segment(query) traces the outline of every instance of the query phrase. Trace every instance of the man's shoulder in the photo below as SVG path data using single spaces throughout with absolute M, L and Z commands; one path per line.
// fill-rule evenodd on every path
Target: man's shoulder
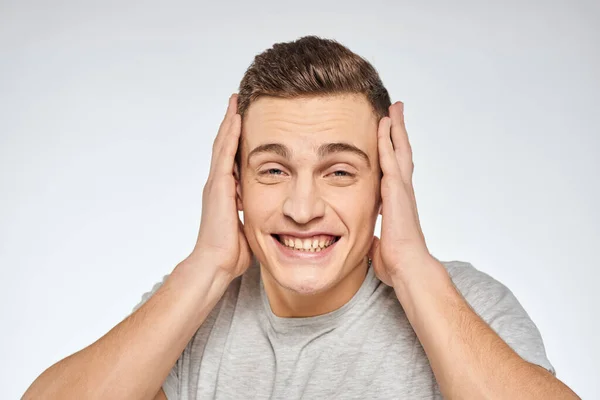
M 495 286 L 501 283 L 497 280 L 487 273 L 474 267 L 470 262 L 453 260 L 454 261 L 439 261 L 444 266 L 455 285 L 460 289 L 462 288 L 467 289 L 477 286 L 484 285 L 491 285 Z
M 446 268 L 455 285 L 472 308 L 506 343 L 524 359 L 529 362 L 543 367 L 556 376 L 556 372 L 546 355 L 543 340 L 537 327 L 511 290 L 506 286 L 488 274 L 477 269 L 468 262 L 452 261 L 442 263 Z
M 485 279 L 485 277 L 479 275 L 481 274 L 489 276 L 476 268 L 469 262 L 456 260 L 450 261 L 440 261 L 440 262 L 446 269 L 453 280 L 457 279 L 461 279 L 468 276 L 481 278 Z
M 482 311 L 486 308 L 495 304 L 501 299 L 514 296 L 508 287 L 487 273 L 475 268 L 470 262 L 456 261 L 440 261 L 447 271 L 455 286 L 471 306 L 478 311 Z

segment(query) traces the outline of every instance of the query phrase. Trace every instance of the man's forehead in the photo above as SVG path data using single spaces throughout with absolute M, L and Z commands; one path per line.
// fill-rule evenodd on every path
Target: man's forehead
M 365 96 L 361 94 L 339 94 L 337 95 L 309 96 L 303 96 L 291 98 L 276 97 L 270 96 L 262 96 L 253 102 L 248 109 L 248 114 L 251 115 L 253 109 L 255 114 L 267 114 L 274 111 L 285 112 L 292 114 L 316 113 L 317 114 L 329 112 L 333 110 L 341 112 L 350 112 L 355 111 L 357 107 L 365 106 L 365 111 L 369 109 L 369 104 Z
M 249 108 L 244 119 L 242 136 L 247 144 L 252 146 L 267 139 L 289 138 L 290 134 L 306 140 L 314 141 L 320 135 L 325 135 L 331 139 L 336 138 L 340 140 L 358 135 L 363 135 L 377 126 L 377 119 L 364 95 L 351 95 L 286 99 L 270 97 L 262 97 L 255 101 Z

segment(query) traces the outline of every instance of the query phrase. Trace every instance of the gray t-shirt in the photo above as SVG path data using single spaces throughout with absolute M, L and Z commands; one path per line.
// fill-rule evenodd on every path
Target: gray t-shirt
M 281 318 L 272 313 L 263 285 L 259 265 L 253 264 L 245 273 L 232 282 L 221 299 L 190 341 L 163 384 L 163 388 L 169 400 L 268 398 L 287 399 L 437 399 L 442 397 L 425 353 L 392 288 L 380 282 L 371 267 L 361 287 L 348 303 L 337 310 L 320 316 L 299 318 Z M 555 375 L 555 370 L 547 358 L 540 333 L 511 291 L 499 282 L 465 262 L 443 262 L 457 288 L 476 312 L 524 359 L 547 369 Z M 143 296 L 135 311 L 160 287 L 168 275 Z

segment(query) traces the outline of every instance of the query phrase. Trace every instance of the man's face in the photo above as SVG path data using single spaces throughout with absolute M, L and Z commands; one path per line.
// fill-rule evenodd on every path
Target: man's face
M 244 230 L 253 253 L 278 285 L 299 294 L 317 294 L 335 286 L 362 262 L 370 247 L 379 207 L 380 172 L 377 149 L 377 131 L 378 121 L 365 97 L 361 95 L 347 95 L 310 98 L 290 99 L 262 97 L 250 105 L 243 124 L 240 170 L 242 180 L 240 192 L 244 215 Z

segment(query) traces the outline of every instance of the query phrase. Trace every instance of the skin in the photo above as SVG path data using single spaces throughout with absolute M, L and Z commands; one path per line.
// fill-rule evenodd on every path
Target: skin
M 367 248 L 375 271 L 380 280 L 393 288 L 429 360 L 442 394 L 449 399 L 481 398 L 578 399 L 577 395 L 545 369 L 524 360 L 505 343 L 470 307 L 453 284 L 444 266 L 429 253 L 420 224 L 412 180 L 414 165 L 404 119 L 404 104 L 398 102 L 389 107 L 389 117 L 373 121 L 368 105 L 357 96 L 297 100 L 263 99 L 250 106 L 242 151 L 242 181 L 237 184 L 238 209 L 244 210 L 246 238 L 260 262 L 266 289 L 274 312 L 282 316 L 310 316 L 336 309 L 350 299 L 364 279 L 364 256 Z M 342 238 L 335 254 L 326 263 L 315 264 L 278 259 L 276 247 L 271 246 L 270 234 L 289 227 L 298 230 L 317 227 L 338 232 Z M 335 159 L 319 159 L 315 150 L 325 142 L 348 141 L 367 152 L 371 161 L 377 160 L 383 174 L 379 182 L 379 170 L 371 165 L 362 167 L 347 154 L 336 154 Z M 247 159 L 252 148 L 275 141 L 285 144 L 292 151 L 288 158 L 282 159 L 281 155 L 262 154 L 260 159 Z M 352 165 L 360 177 L 347 185 L 333 184 L 330 172 L 341 169 L 341 165 Z M 381 239 L 371 236 L 378 209 L 382 215 Z M 277 169 L 276 175 L 265 182 L 259 171 Z
M 444 398 L 453 399 L 487 398 L 502 399 L 579 399 L 574 392 L 545 369 L 524 360 L 503 341 L 471 308 L 453 284 L 444 266 L 429 253 L 420 224 L 412 180 L 414 166 L 411 149 L 404 121 L 404 104 L 398 101 L 390 107 L 389 116 L 380 121 L 378 132 L 379 161 L 383 172 L 381 184 L 382 210 L 382 223 L 381 240 L 374 238 L 370 253 L 375 271 L 383 282 L 393 287 L 407 317 L 426 353 Z
M 404 121 L 403 104 L 398 102 L 389 107 L 389 118 L 373 119 L 367 104 L 352 96 L 299 101 L 257 102 L 251 106 L 243 153 L 247 159 L 252 146 L 260 146 L 258 139 L 278 139 L 294 150 L 283 166 L 287 175 L 276 174 L 276 184 L 266 185 L 253 170 L 242 165 L 242 182 L 234 163 L 243 124 L 236 108 L 237 97 L 233 94 L 214 143 L 210 172 L 202 196 L 202 215 L 198 239 L 192 253 L 176 267 L 162 287 L 141 307 L 95 343 L 55 364 L 38 377 L 22 397 L 26 399 L 99 398 L 166 398 L 160 386 L 181 353 L 234 278 L 244 273 L 250 265 L 253 253 L 259 258 L 268 296 L 275 313 L 281 316 L 305 316 L 316 315 L 338 308 L 353 295 L 364 279 L 366 268 L 365 255 L 368 248 L 378 278 L 393 288 L 428 358 L 444 398 L 453 399 L 578 399 L 577 395 L 547 371 L 520 358 L 468 305 L 454 286 L 443 265 L 429 254 L 420 225 L 412 183 L 414 165 Z M 340 245 L 325 258 L 290 263 L 289 259 L 279 258 L 268 242 L 271 230 L 311 228 L 318 225 L 341 235 Z M 318 158 L 315 150 L 326 140 L 349 140 L 368 155 L 370 162 L 362 165 L 345 152 Z M 354 164 L 358 177 L 341 185 L 330 173 L 348 168 Z M 370 237 L 378 210 L 382 213 L 382 238 Z M 244 210 L 246 227 L 239 219 L 235 208 Z M 378 128 L 373 142 L 373 123 Z M 378 164 L 384 176 L 379 180 Z
M 260 263 L 264 285 L 274 313 L 282 317 L 302 317 L 324 314 L 339 308 L 350 300 L 362 284 L 367 271 L 367 254 L 372 242 L 372 236 L 379 208 L 380 169 L 378 164 L 377 135 L 378 121 L 364 95 L 346 95 L 344 96 L 285 99 L 266 97 L 260 98 L 250 106 L 243 124 L 241 156 L 241 183 L 238 187 L 239 204 L 237 209 L 244 211 L 244 231 L 250 247 Z M 281 232 L 328 232 L 341 237 L 328 260 L 283 260 L 271 234 Z M 344 150 L 332 152 L 326 155 L 319 154 L 319 148 L 334 143 L 352 144 L 366 155 L 368 160 L 355 152 Z M 249 155 L 254 150 L 266 144 L 277 144 L 286 148 L 289 154 L 285 156 L 273 149 Z

